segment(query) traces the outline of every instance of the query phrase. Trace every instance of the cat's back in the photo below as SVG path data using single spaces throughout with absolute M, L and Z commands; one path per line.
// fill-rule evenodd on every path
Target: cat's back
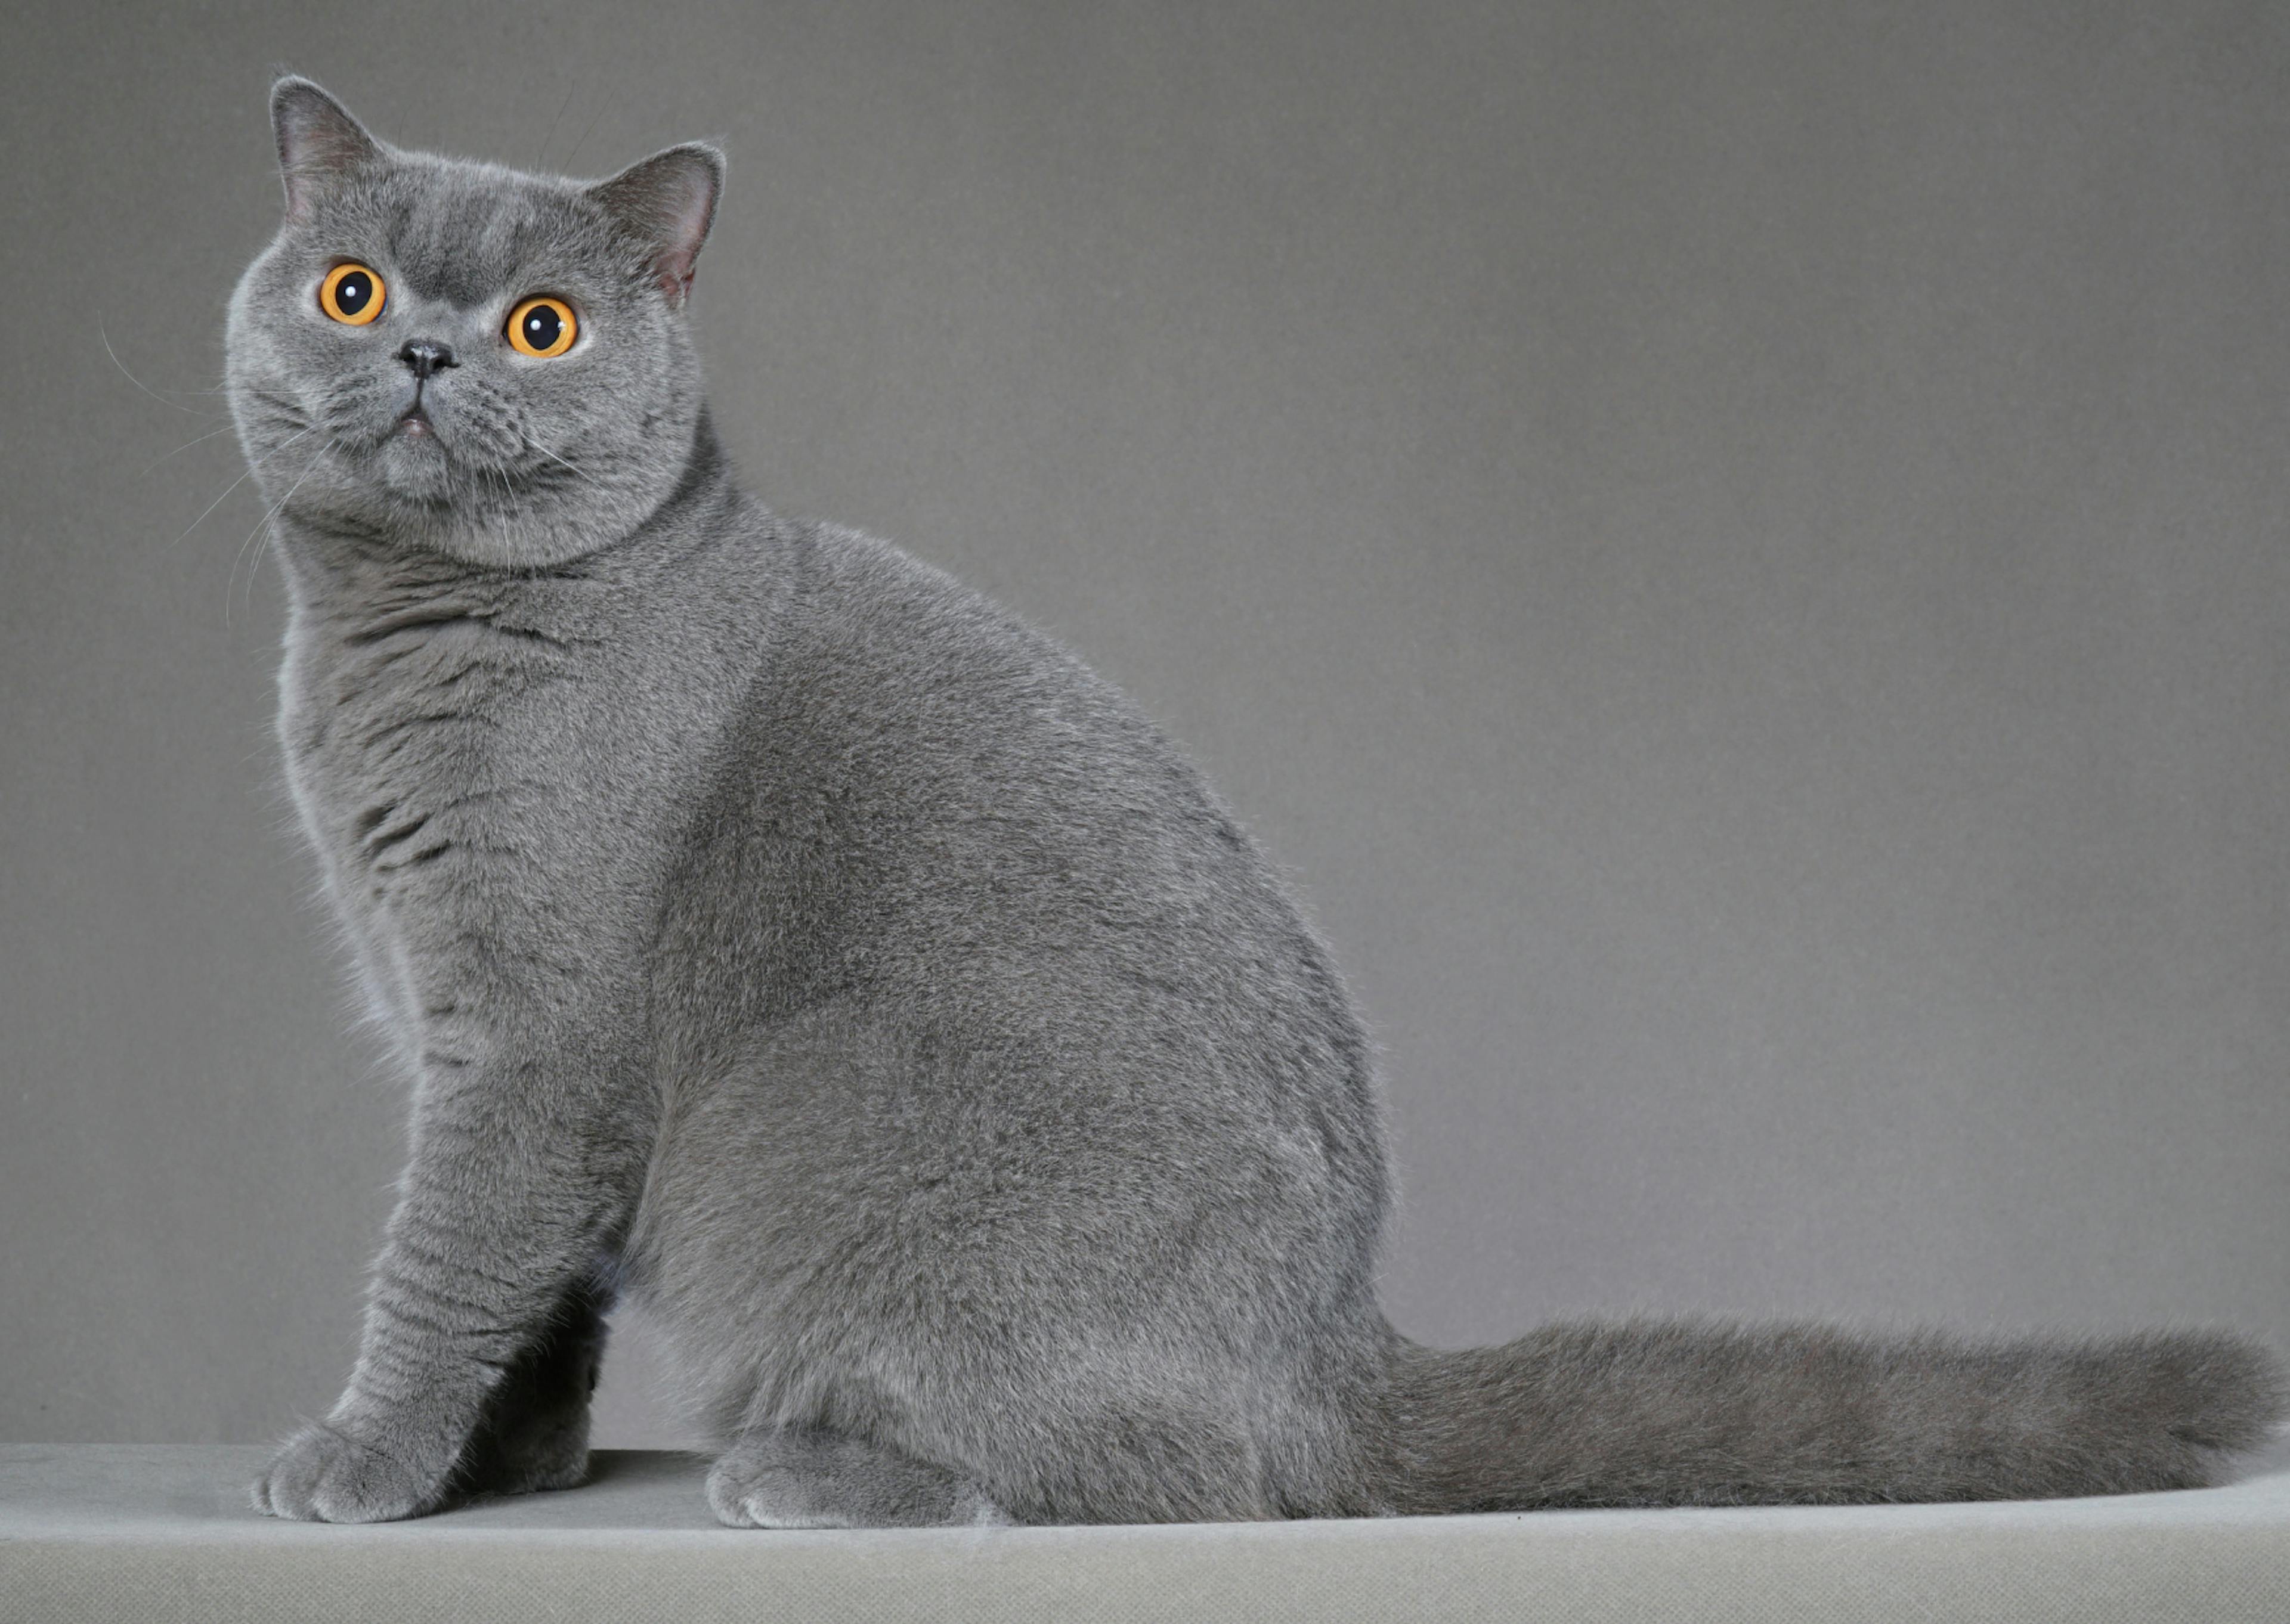
M 1376 1161 L 1369 1048 L 1329 956 L 1255 844 L 1172 743 L 1125 697 L 1064 649 L 974 591 L 891 545 L 840 527 L 812 525 L 789 534 L 788 593 L 698 819 L 689 875 L 669 900 L 673 973 L 703 978 L 702 1005 L 741 1010 L 751 1030 L 831 1002 L 864 1004 L 973 1046 L 1008 1044 L 1188 1056 L 1193 1087 L 1225 1089 L 1280 1116 L 1301 1113 L 1365 1164 Z
M 985 956 L 1026 955 L 1037 972 L 1127 962 L 1170 982 L 1237 954 L 1298 963 L 1320 957 L 1294 903 L 1249 837 L 1180 752 L 1129 700 L 1068 651 L 973 589 L 890 544 L 839 526 L 802 525 L 790 534 L 789 579 L 771 643 L 729 737 L 702 830 L 719 857 L 736 851 L 745 880 L 778 892 L 780 930 L 802 915 L 816 938 L 865 938 L 879 969 L 895 968 L 896 945 L 959 935 Z M 833 906 L 805 909 L 805 896 Z
M 753 707 L 757 725 L 857 753 L 857 766 L 891 767 L 885 788 L 955 789 L 957 779 L 1008 792 L 1021 782 L 1060 787 L 1094 764 L 1098 780 L 1135 791 L 1133 775 L 1158 773 L 1205 803 L 1200 781 L 1134 706 L 1066 649 L 958 580 L 886 541 L 840 525 L 809 524 L 793 527 L 789 590 L 775 639 L 781 646 Z M 896 744 L 896 765 L 876 750 Z
M 1245 1460 L 1269 1412 L 1307 1412 L 1380 1332 L 1369 1284 L 1388 1190 L 1369 1049 L 1326 953 L 1254 844 L 1179 753 L 1126 699 L 1063 649 L 946 575 L 864 535 L 819 526 L 791 537 L 789 588 L 693 829 L 690 865 L 671 887 L 659 957 L 661 1145 L 623 1264 L 624 1277 L 675 1326 L 685 1379 L 715 1426 L 764 1413 L 798 1421 L 861 1364 L 919 1393 L 964 1368 L 1009 1364 L 1006 1324 L 1024 1322 L 1061 1351 L 1038 1377 L 1053 1388 L 1111 1349 L 1152 1341 L 1156 1388 L 1221 1460 Z M 1048 1391 L 1037 1383 L 997 1411 L 973 1386 L 929 1406 L 985 1428 L 941 1446 L 975 1454 Z

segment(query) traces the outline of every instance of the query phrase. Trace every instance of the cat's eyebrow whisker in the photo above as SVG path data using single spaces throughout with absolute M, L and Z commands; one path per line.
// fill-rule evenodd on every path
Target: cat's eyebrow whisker
M 548 150 L 578 87 L 579 82 L 577 76 L 568 87 L 532 167 L 537 172 L 540 170 Z
M 167 544 L 171 547 L 180 542 L 220 506 L 228 496 L 253 474 L 263 463 L 316 430 L 316 425 L 302 430 L 260 457 L 250 460 L 249 467 L 236 479 L 181 532 Z
M 159 404 L 192 415 L 212 417 L 222 415 L 182 405 L 178 402 L 166 399 L 160 392 L 134 376 L 119 358 L 109 342 L 101 316 L 99 313 L 99 335 L 104 348 L 115 365 L 130 382 Z M 177 391 L 180 393 L 202 393 L 205 391 Z
M 597 126 L 612 101 L 600 100 L 597 108 L 575 141 L 563 162 L 565 172 L 571 172 L 573 160 Z

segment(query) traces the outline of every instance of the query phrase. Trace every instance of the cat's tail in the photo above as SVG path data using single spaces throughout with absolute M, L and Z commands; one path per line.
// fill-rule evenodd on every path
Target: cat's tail
M 2095 1340 L 1966 1340 L 1920 1334 L 1879 1337 L 1811 1325 L 1739 1326 L 1690 1321 L 1557 1324 L 1498 1348 L 1439 1352 L 1396 1338 L 1373 1435 L 1375 1500 L 1397 1513 L 1443 1513 L 1557 1507 L 1908 1501 L 2075 1496 L 2203 1486 L 2230 1468 L 2236 1453 L 2264 1444 L 2290 1401 L 2281 1364 L 2256 1344 L 2229 1333 L 2173 1331 Z

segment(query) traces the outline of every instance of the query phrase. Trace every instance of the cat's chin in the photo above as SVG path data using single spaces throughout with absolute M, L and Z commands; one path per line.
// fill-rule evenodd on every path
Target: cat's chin
M 449 502 L 454 493 L 455 482 L 452 459 L 430 425 L 414 419 L 395 428 L 374 451 L 372 468 L 376 480 L 390 495 L 426 506 Z

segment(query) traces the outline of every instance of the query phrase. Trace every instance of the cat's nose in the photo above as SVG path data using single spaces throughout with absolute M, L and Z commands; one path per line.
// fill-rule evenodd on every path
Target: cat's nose
M 397 358 L 410 369 L 416 380 L 425 380 L 436 371 L 457 364 L 453 353 L 448 346 L 430 340 L 416 339 L 407 342 L 398 353 Z

